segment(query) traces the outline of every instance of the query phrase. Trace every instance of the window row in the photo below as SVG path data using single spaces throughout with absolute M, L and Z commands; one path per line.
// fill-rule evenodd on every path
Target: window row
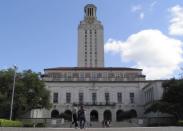
M 93 104 L 97 103 L 97 93 L 95 92 L 94 91 L 91 95 L 91 101 Z M 84 94 L 83 92 L 79 92 L 78 96 L 78 100 L 80 104 L 84 103 Z M 106 92 L 105 94 L 104 92 L 104 100 L 106 101 L 103 101 L 107 104 L 110 103 L 110 93 Z M 117 95 L 117 103 L 121 103 L 123 102 L 122 97 L 122 92 L 118 92 Z M 71 103 L 71 93 L 69 92 L 67 92 L 65 96 L 66 96 L 66 103 Z M 58 92 L 54 92 L 53 95 L 53 103 L 58 103 Z M 134 103 L 134 99 L 135 97 L 134 92 L 130 92 L 129 95 L 131 105 L 132 104 Z
M 92 34 L 93 31 L 95 35 L 96 33 L 97 35 L 97 31 L 95 30 L 90 30 L 92 29 L 88 30 L 85 30 L 85 36 L 87 33 Z
M 108 72 L 110 73 L 106 72 L 79 72 L 81 73 L 77 72 L 79 73 L 75 72 L 68 72 L 66 73 L 50 73 L 49 72 L 48 77 L 59 78 L 66 78 L 71 77 L 69 78 L 73 77 L 75 78 L 79 77 L 83 77 L 84 79 L 84 77 L 88 78 L 86 77 L 90 78 L 88 77 L 104 78 L 108 77 L 109 78 L 116 78 L 114 77 L 119 78 L 129 78 L 127 77 L 133 78 L 138 76 L 140 74 L 136 73 L 112 73 Z

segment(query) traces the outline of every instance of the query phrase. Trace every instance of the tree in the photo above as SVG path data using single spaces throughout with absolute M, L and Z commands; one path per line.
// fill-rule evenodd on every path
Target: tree
M 49 92 L 49 91 L 45 89 L 45 87 L 44 83 L 40 78 L 38 73 L 32 72 L 31 70 L 27 70 L 22 72 L 17 72 L 16 78 L 15 93 L 14 97 L 13 114 L 13 118 L 21 117 L 22 115 L 27 113 L 36 108 L 47 108 L 47 109 L 51 106 L 49 98 L 50 97 Z M 13 69 L 10 69 L 6 70 L 1 70 L 0 73 L 0 117 L 3 118 L 9 118 L 10 110 L 11 97 L 12 93 L 12 88 L 14 71 Z
M 172 115 L 178 120 L 183 119 L 183 99 L 182 101 L 183 95 L 183 81 L 182 79 L 178 80 L 174 79 L 170 79 L 172 80 L 166 81 L 163 84 L 164 92 L 161 100 L 159 100 L 153 103 L 150 107 L 146 109 L 145 113 L 152 112 L 156 112 L 158 111 L 163 113 L 167 113 Z

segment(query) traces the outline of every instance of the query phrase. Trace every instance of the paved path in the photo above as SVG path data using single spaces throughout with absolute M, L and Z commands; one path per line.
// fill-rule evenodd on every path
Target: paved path
M 84 129 L 80 130 L 82 129 L 66 128 L 6 128 L 0 127 L 0 131 L 183 131 L 183 127 L 130 127 L 126 128 L 128 127 L 122 128 L 88 128 Z

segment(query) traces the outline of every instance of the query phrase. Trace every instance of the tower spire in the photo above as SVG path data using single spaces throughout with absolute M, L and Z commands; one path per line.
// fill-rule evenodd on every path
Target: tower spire
M 85 6 L 84 10 L 85 14 L 85 18 L 88 17 L 86 18 L 91 17 L 97 18 L 96 17 L 96 10 L 97 10 L 96 6 L 92 4 L 89 4 Z
M 103 31 L 103 27 L 100 21 L 98 21 L 96 15 L 96 11 L 97 9 L 95 5 L 91 4 L 87 4 L 84 8 L 84 20 L 81 21 L 78 27 L 78 66 L 81 67 L 104 67 L 104 48 Z

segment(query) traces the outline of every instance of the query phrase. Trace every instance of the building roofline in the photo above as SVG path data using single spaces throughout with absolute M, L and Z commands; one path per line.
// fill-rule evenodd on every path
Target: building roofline
M 97 8 L 96 5 L 95 5 L 91 3 L 86 5 L 85 4 L 84 9 L 86 9 L 88 7 L 92 7 Z
M 142 69 L 133 68 L 123 67 L 93 67 L 95 68 L 89 67 L 56 67 L 54 68 L 48 68 L 44 69 L 44 71 L 51 70 L 93 70 L 91 71 L 100 70 L 129 70 L 138 71 L 142 71 Z
M 137 83 L 142 82 L 143 83 L 147 83 L 150 81 L 46 81 L 45 79 L 45 82 L 50 83 L 121 83 L 119 84 L 124 83 Z
M 146 89 L 148 87 L 152 84 L 156 82 L 163 82 L 168 80 L 162 80 L 164 79 L 160 80 L 146 80 L 149 81 L 149 84 L 148 84 L 142 88 L 142 90 Z

